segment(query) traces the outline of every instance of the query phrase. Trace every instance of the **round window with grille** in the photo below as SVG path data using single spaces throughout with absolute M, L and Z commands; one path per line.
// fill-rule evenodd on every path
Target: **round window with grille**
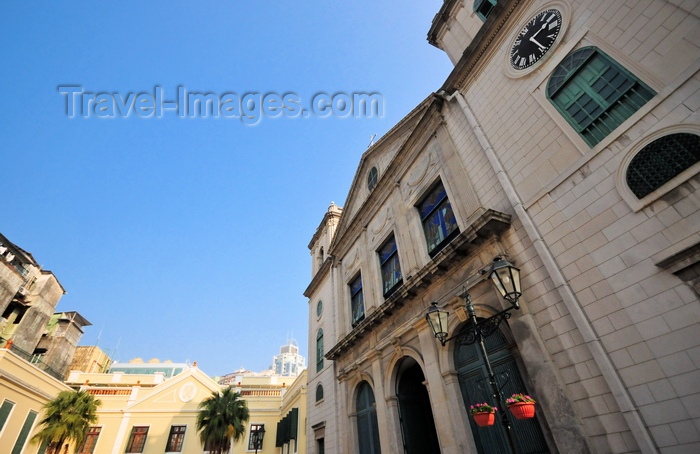
M 630 189 L 637 198 L 641 199 L 654 191 L 696 163 L 700 160 L 700 136 L 690 133 L 677 133 L 662 137 L 652 142 L 640 150 L 631 160 L 626 173 L 626 180 Z

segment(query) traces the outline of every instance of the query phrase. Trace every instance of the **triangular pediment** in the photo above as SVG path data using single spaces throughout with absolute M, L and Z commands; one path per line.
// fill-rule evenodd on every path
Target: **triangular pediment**
M 395 183 L 387 180 L 390 171 L 402 157 L 407 148 L 412 147 L 417 136 L 434 133 L 431 131 L 423 130 L 422 126 L 426 121 L 426 117 L 435 113 L 435 106 L 441 104 L 440 99 L 435 94 L 431 94 L 420 104 L 366 151 L 361 158 L 347 197 L 339 225 L 334 237 L 332 249 L 344 235 L 358 214 L 362 212 L 373 192 L 378 190 L 382 185 Z M 371 173 L 373 168 L 377 169 L 376 185 L 372 188 L 369 182 Z
M 125 411 L 140 412 L 147 412 L 154 409 L 175 411 L 196 410 L 201 401 L 211 396 L 213 392 L 220 391 L 221 387 L 209 377 L 196 368 L 192 368 L 152 388 L 145 388 L 141 390 L 134 401 L 128 405 Z

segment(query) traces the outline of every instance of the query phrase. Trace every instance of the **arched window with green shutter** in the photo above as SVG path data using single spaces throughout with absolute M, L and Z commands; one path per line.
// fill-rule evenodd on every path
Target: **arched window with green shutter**
M 323 342 L 323 329 L 319 329 L 317 332 L 316 343 L 316 371 L 319 372 L 323 369 L 324 347 Z
M 356 415 L 359 450 L 359 454 L 381 454 L 378 424 L 374 393 L 368 382 L 364 381 L 358 385 L 356 401 Z
M 656 93 L 628 71 L 596 47 L 584 47 L 571 53 L 555 68 L 547 84 L 546 95 L 562 115 L 590 147 L 594 147 L 651 99 Z

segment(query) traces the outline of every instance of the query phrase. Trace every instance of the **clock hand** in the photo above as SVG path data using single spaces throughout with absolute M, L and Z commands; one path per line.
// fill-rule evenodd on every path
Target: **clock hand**
M 548 25 L 546 21 L 545 23 L 543 23 L 540 29 L 532 35 L 533 37 L 537 35 Z
M 541 49 L 545 49 L 545 46 L 544 46 L 534 39 L 535 34 L 529 38 L 529 40 L 537 45 Z

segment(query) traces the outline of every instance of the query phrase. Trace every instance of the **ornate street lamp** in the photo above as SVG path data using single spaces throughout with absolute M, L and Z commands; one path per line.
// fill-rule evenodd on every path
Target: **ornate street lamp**
M 262 449 L 262 445 L 265 432 L 264 425 L 258 425 L 255 429 L 251 429 L 251 441 L 254 447 L 256 454 L 258 453 L 258 449 Z
M 447 340 L 448 318 L 449 314 L 447 311 L 441 310 L 437 307 L 438 302 L 432 302 L 430 307 L 426 315 L 426 318 L 436 338 L 441 342 L 442 346 L 446 345 Z
M 520 270 L 500 257 L 496 257 L 488 270 L 482 270 L 480 274 L 486 274 L 504 299 L 512 305 L 483 321 L 477 321 L 475 310 L 472 304 L 470 295 L 465 288 L 462 295 L 464 299 L 471 326 L 466 330 L 455 336 L 448 338 L 448 312 L 439 308 L 436 302 L 432 303 L 426 314 L 426 318 L 435 336 L 443 346 L 448 342 L 456 338 L 464 345 L 478 343 L 485 363 L 493 398 L 499 403 L 498 407 L 501 412 L 501 422 L 506 431 L 508 447 L 511 453 L 515 454 L 516 450 L 511 430 L 510 422 L 507 415 L 505 402 L 495 378 L 484 343 L 484 338 L 495 332 L 502 321 L 510 318 L 510 310 L 520 310 L 518 300 L 521 295 Z
M 519 309 L 518 299 L 522 295 L 520 279 L 520 270 L 500 257 L 496 257 L 492 263 L 490 269 L 486 272 L 496 288 L 504 299 L 511 303 L 514 309 Z

